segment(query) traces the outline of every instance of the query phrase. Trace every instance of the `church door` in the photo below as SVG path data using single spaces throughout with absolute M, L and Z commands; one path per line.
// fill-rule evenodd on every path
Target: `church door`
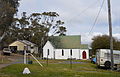
M 82 54 L 83 59 L 86 59 L 86 52 L 84 50 Z

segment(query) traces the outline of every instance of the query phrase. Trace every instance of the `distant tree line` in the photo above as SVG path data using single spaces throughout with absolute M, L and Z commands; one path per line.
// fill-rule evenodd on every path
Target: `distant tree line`
M 110 49 L 110 37 L 108 35 L 104 35 L 100 36 L 101 35 L 97 36 L 96 36 L 92 38 L 93 42 L 91 44 L 92 49 L 92 53 L 95 54 L 97 49 Z M 118 38 L 113 37 L 113 49 L 116 50 L 120 50 L 120 40 L 116 39 Z

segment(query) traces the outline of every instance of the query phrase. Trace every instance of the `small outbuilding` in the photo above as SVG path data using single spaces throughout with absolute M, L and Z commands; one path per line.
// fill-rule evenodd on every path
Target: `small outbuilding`
M 44 58 L 57 59 L 72 59 L 70 58 L 75 59 L 89 59 L 89 52 L 88 45 L 86 44 L 81 44 L 81 36 L 79 35 L 75 35 L 73 36 L 54 36 L 50 37 L 49 41 L 47 41 L 43 48 L 43 56 Z
M 29 41 L 25 40 L 19 40 L 15 41 L 9 45 L 9 49 L 10 48 L 12 52 L 23 52 L 25 50 L 31 53 L 33 53 L 37 54 L 38 53 L 38 49 L 37 45 Z

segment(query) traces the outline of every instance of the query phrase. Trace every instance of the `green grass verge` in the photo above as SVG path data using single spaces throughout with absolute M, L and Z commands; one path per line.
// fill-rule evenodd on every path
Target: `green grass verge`
M 55 63 L 50 63 L 49 63 L 47 67 L 46 63 L 42 64 L 44 65 L 43 69 L 40 65 L 36 64 L 25 64 L 27 65 L 23 64 L 17 64 L 11 65 L 1 69 L 0 72 L 0 77 L 120 77 L 120 73 L 119 72 L 115 72 L 107 70 L 97 69 L 95 64 L 92 64 L 87 61 L 87 63 L 76 64 L 72 64 L 72 70 L 70 64 L 55 64 L 57 63 L 55 62 L 59 62 L 59 61 L 56 61 L 54 60 Z M 28 67 L 30 69 L 31 73 L 32 74 L 27 75 L 23 75 L 22 72 L 25 67 Z M 51 60 L 48 62 L 51 62 L 53 61 Z

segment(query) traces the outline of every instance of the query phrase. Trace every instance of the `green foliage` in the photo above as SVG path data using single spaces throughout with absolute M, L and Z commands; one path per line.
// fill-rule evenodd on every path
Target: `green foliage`
M 66 34 L 65 35 L 66 29 L 66 27 L 60 26 L 58 31 L 56 33 L 60 35 L 58 36 L 65 36 Z
M 20 18 L 14 18 L 14 16 L 18 10 L 17 7 L 18 9 L 19 4 L 19 0 L 0 0 L 0 5 L 1 3 L 0 8 L 1 6 L 0 11 L 0 38 L 1 40 L 1 36 L 6 35 L 2 42 L 2 45 L 7 45 L 14 41 L 18 39 L 23 40 L 27 40 L 37 44 L 41 49 L 45 43 L 48 39 L 48 34 L 51 33 L 53 35 L 57 35 L 64 36 L 66 31 L 67 31 L 65 27 L 63 26 L 64 22 L 61 22 L 63 21 L 55 19 L 60 15 L 58 13 L 54 12 L 48 12 L 38 13 L 34 13 L 28 16 L 26 16 L 26 12 L 23 12 L 22 17 Z
M 44 44 L 45 44 L 48 39 L 48 34 L 51 33 L 53 35 L 65 35 L 66 30 L 67 31 L 65 27 L 61 26 L 65 23 L 60 20 L 56 20 L 57 17 L 59 16 L 58 13 L 54 12 L 50 12 L 38 13 L 34 13 L 28 16 L 26 16 L 26 12 L 23 12 L 23 16 L 19 19 L 15 19 L 15 23 L 16 25 L 12 27 L 10 32 L 9 32 L 13 37 L 14 38 L 22 40 L 27 40 L 32 42 L 38 45 L 40 49 L 41 48 L 42 48 Z
M 93 39 L 93 41 L 91 45 L 93 54 L 94 54 L 96 53 L 96 49 L 110 49 L 110 37 L 107 35 L 103 35 L 101 36 L 97 36 L 93 37 L 92 41 Z M 113 46 L 114 50 L 120 50 L 119 44 L 120 46 L 120 41 L 119 41 L 115 38 L 113 36 Z
M 16 15 L 17 10 L 18 5 L 19 6 L 18 0 L 0 0 L 0 36 L 2 36 L 4 32 L 8 31 L 9 28 L 12 24 L 14 16 L 15 13 Z
M 9 33 L 10 31 L 9 32 L 10 28 L 14 25 L 13 21 L 14 23 L 14 17 L 18 10 L 19 2 L 19 0 L 0 0 L 0 48 L 1 50 L 3 46 L 4 47 L 7 43 L 11 43 L 12 42 L 10 41 L 15 39 L 11 39 L 11 38 L 10 36 L 8 40 L 7 37 L 8 39 L 8 34 L 11 34 Z

